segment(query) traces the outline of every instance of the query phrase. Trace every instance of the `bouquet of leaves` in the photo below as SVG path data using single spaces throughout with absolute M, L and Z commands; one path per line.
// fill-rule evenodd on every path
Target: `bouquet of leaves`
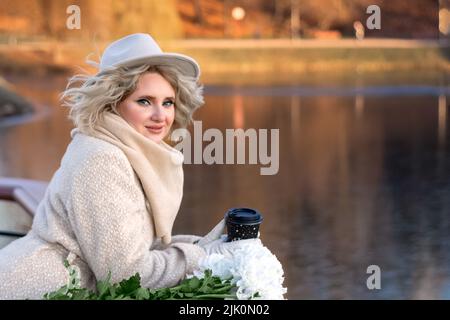
M 283 287 L 284 275 L 282 266 L 276 257 L 264 246 L 260 243 L 242 245 L 230 255 L 214 254 L 208 255 L 199 262 L 199 268 L 190 275 L 178 285 L 173 287 L 157 289 L 150 289 L 141 287 L 139 273 L 116 284 L 110 283 L 111 273 L 106 280 L 97 283 L 95 292 L 81 287 L 77 270 L 66 261 L 65 265 L 69 272 L 69 283 L 56 291 L 45 294 L 44 298 L 54 300 L 101 300 L 124 299 L 151 300 L 184 299 L 283 299 L 287 289 Z
M 203 278 L 193 277 L 184 280 L 178 285 L 173 287 L 157 289 L 150 289 L 141 287 L 140 280 L 140 276 L 138 273 L 128 279 L 123 280 L 119 283 L 113 284 L 110 281 L 111 274 L 109 274 L 106 280 L 97 282 L 96 288 L 96 292 L 81 287 L 79 275 L 75 268 L 65 261 L 65 265 L 69 272 L 69 282 L 58 290 L 44 295 L 44 299 L 51 300 L 156 300 L 185 299 L 193 299 L 197 300 L 202 299 L 236 299 L 236 286 L 231 283 L 231 279 L 223 279 L 212 275 L 211 271 L 206 271 Z

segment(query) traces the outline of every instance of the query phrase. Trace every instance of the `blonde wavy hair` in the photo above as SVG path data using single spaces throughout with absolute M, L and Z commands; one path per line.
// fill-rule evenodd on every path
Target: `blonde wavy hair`
M 77 128 L 88 134 L 92 132 L 98 120 L 104 112 L 111 112 L 119 114 L 117 108 L 118 104 L 125 99 L 136 89 L 138 81 L 143 74 L 149 72 L 158 73 L 167 80 L 175 91 L 175 117 L 173 125 L 169 134 L 177 128 L 184 128 L 193 121 L 193 112 L 204 104 L 203 91 L 203 85 L 199 84 L 195 78 L 181 74 L 175 67 L 168 65 L 159 65 L 146 64 L 142 65 L 129 67 L 119 67 L 112 70 L 105 71 L 92 75 L 84 74 L 76 75 L 69 79 L 66 89 L 62 92 L 61 97 L 63 105 L 70 108 L 69 117 Z

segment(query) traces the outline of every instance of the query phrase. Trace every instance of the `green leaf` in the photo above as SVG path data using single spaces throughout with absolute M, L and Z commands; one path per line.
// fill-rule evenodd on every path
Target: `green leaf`
M 137 272 L 135 275 L 126 280 L 122 280 L 119 284 L 119 287 L 117 291 L 117 294 L 121 294 L 128 295 L 140 288 L 140 276 Z
M 193 291 L 197 290 L 200 286 L 201 282 L 197 277 L 192 277 L 194 278 L 189 279 L 187 288 L 189 291 Z
M 75 268 L 64 262 L 69 272 L 69 280 L 68 284 L 53 292 L 44 294 L 44 299 L 53 300 L 126 300 L 130 299 L 147 300 L 189 299 L 235 299 L 237 287 L 231 283 L 230 279 L 222 279 L 216 276 L 213 276 L 211 270 L 206 270 L 202 279 L 194 277 L 181 281 L 179 285 L 168 288 L 154 289 L 141 288 L 140 277 L 138 273 L 115 284 L 111 284 L 111 272 L 109 272 L 106 279 L 96 283 L 96 292 L 90 291 L 79 286 L 80 280 Z M 259 295 L 255 293 L 255 298 Z
M 63 263 L 65 267 L 65 268 L 69 268 L 70 264 L 68 260 L 66 258 Z
M 89 299 L 89 298 L 91 294 L 88 290 L 84 289 L 79 289 L 74 291 L 72 296 L 72 300 L 85 300 Z
M 135 292 L 135 298 L 138 300 L 148 300 L 150 298 L 150 294 L 148 289 L 142 288 L 138 288 Z
M 106 296 L 109 292 L 111 286 L 110 282 L 111 276 L 111 272 L 109 272 L 107 278 L 103 281 L 98 281 L 97 284 L 97 288 L 98 294 L 100 299 L 106 297 Z

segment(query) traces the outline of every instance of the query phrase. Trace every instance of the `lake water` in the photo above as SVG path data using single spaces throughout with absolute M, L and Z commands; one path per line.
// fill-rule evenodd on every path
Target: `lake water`
M 450 170 L 449 89 L 442 85 L 415 84 L 388 86 L 303 86 L 299 85 L 271 86 L 206 86 L 205 95 L 206 104 L 194 117 L 202 121 L 203 129 L 217 128 L 223 131 L 227 128 L 279 129 L 279 172 L 271 176 L 260 175 L 261 165 L 185 165 L 184 197 L 174 233 L 204 234 L 218 222 L 229 208 L 239 206 L 256 207 L 265 217 L 260 231 L 263 242 L 278 256 L 284 267 L 289 299 L 409 299 L 450 298 Z M 0 127 L 0 176 L 19 177 L 49 181 L 56 170 L 70 140 L 69 133 L 72 125 L 66 118 L 68 111 L 58 106 L 57 94 L 65 87 L 64 77 L 40 81 L 11 79 L 23 94 L 38 105 L 38 116 L 28 122 L 4 121 Z M 369 290 L 366 285 L 369 265 L 378 265 L 381 271 L 381 290 Z

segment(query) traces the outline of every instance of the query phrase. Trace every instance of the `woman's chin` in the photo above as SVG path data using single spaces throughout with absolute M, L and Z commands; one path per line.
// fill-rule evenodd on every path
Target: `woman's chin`
M 145 137 L 148 139 L 153 141 L 157 143 L 159 143 L 163 140 L 164 136 L 161 132 L 161 134 L 157 134 L 147 133 L 146 132 Z

